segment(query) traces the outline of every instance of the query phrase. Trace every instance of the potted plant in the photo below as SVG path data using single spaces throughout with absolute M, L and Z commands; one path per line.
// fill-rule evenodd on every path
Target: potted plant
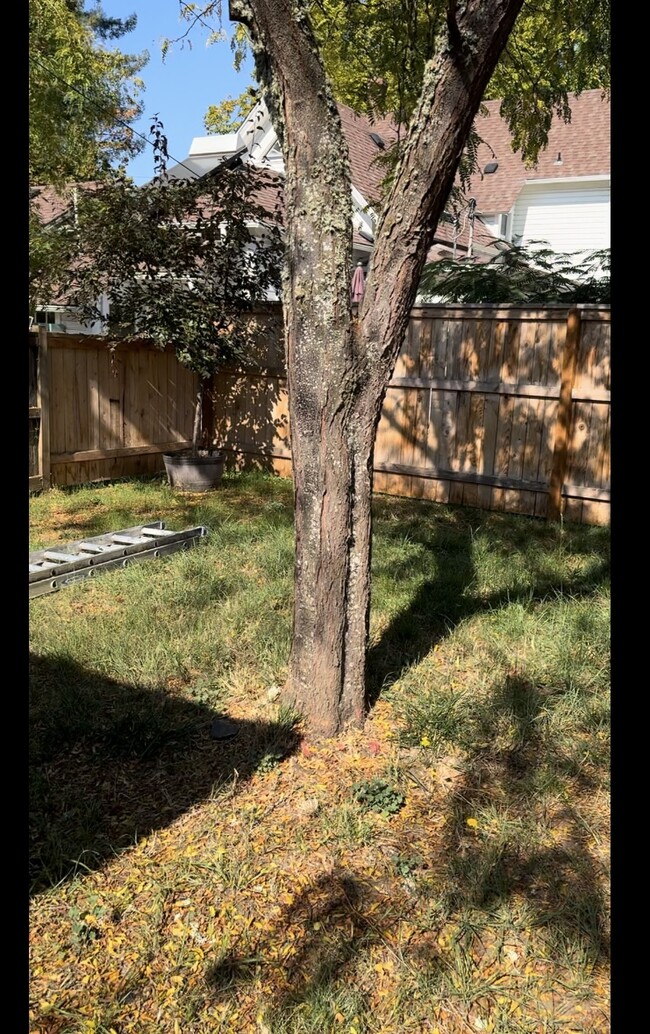
M 167 150 L 161 124 L 157 119 L 150 129 L 155 138 L 155 175 L 151 183 L 138 187 L 123 175 L 78 198 L 73 226 L 69 225 L 77 257 L 72 264 L 66 292 L 85 323 L 100 322 L 109 344 L 142 338 L 161 348 L 173 345 L 178 360 L 198 375 L 192 445 L 187 451 L 164 454 L 164 462 L 171 485 L 200 492 L 218 484 L 223 472 L 223 455 L 202 437 L 202 405 L 211 380 L 221 365 L 244 360 L 266 328 L 259 309 L 271 291 L 279 291 L 282 247 L 277 204 L 272 211 L 258 202 L 260 186 L 271 187 L 279 199 L 279 179 L 251 166 L 226 161 L 204 176 L 172 177 L 166 173 Z M 96 301 L 108 297 L 108 310 Z

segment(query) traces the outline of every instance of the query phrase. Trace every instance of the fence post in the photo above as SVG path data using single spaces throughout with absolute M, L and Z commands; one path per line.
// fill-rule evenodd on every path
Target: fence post
M 50 488 L 50 435 L 49 412 L 49 364 L 47 340 L 47 330 L 43 327 L 39 327 L 38 336 L 38 367 L 37 380 L 38 402 L 40 410 L 39 457 L 39 466 L 42 479 L 42 487 L 44 491 Z
M 581 317 L 579 309 L 575 308 L 568 311 L 566 338 L 562 358 L 561 382 L 556 421 L 553 456 L 547 508 L 547 520 L 559 521 L 562 511 L 562 490 L 567 468 L 572 418 L 572 391 L 574 385 L 581 328 Z

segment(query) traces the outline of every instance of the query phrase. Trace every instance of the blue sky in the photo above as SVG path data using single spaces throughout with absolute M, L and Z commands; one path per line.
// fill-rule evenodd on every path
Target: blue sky
M 176 38 L 185 31 L 188 23 L 180 20 L 178 0 L 104 0 L 102 7 L 108 16 L 125 18 L 132 13 L 137 14 L 138 24 L 134 31 L 115 42 L 115 46 L 127 53 L 149 52 L 149 61 L 140 73 L 146 88 L 141 96 L 145 115 L 134 124 L 136 129 L 148 136 L 151 116 L 157 112 L 164 124 L 170 155 L 181 160 L 186 156 L 193 136 L 205 135 L 203 117 L 210 104 L 219 102 L 228 95 L 237 96 L 250 81 L 250 58 L 239 74 L 234 71 L 231 51 L 227 41 L 206 46 L 208 31 L 197 25 L 189 36 L 193 46 L 173 44 L 163 63 L 161 49 L 162 38 Z M 153 176 L 153 151 L 148 145 L 143 152 L 128 165 L 128 172 L 138 184 L 144 182 Z M 226 17 L 223 27 L 228 31 L 230 27 Z

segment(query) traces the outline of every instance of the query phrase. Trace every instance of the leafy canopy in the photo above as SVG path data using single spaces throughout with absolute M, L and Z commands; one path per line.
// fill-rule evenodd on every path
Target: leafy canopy
M 100 321 L 109 340 L 149 339 L 160 347 L 173 343 L 179 360 L 205 379 L 224 361 L 244 354 L 258 328 L 249 311 L 273 289 L 280 289 L 281 241 L 277 214 L 268 211 L 258 199 L 262 173 L 247 166 L 232 167 L 226 162 L 204 178 L 171 179 L 165 173 L 166 145 L 161 123 L 155 121 L 150 130 L 156 136 L 159 174 L 149 184 L 139 187 L 120 173 L 98 189 L 80 191 L 75 211 L 45 231 L 67 258 L 67 276 L 60 289 L 68 304 L 78 307 L 82 321 L 90 324 Z M 101 296 L 111 299 L 108 316 L 102 310 Z M 259 226 L 254 235 L 251 223 Z
M 512 131 L 514 149 L 522 148 L 524 159 L 532 163 L 546 142 L 553 113 L 569 118 L 568 94 L 594 88 L 610 89 L 610 63 L 609 0 L 528 0 L 519 16 L 487 90 L 486 99 L 503 98 L 502 113 Z M 311 0 L 311 14 L 327 70 L 338 99 L 371 117 L 390 113 L 398 123 L 408 123 L 419 97 L 425 63 L 435 51 L 437 35 L 443 26 L 448 6 L 444 0 Z
M 545 145 L 553 114 L 569 119 L 569 94 L 595 88 L 607 91 L 610 86 L 610 0 L 526 0 L 486 92 L 486 99 L 502 98 L 502 113 L 512 132 L 514 149 L 521 149 L 525 160 L 531 164 Z M 389 114 L 400 124 L 408 124 L 420 94 L 425 64 L 435 52 L 438 35 L 446 22 L 447 0 L 309 0 L 306 4 L 336 99 L 373 118 Z M 232 103 L 211 106 L 205 120 L 209 131 L 226 132 L 236 128 L 245 112 L 246 91 Z M 196 5 L 180 0 L 181 8 L 191 25 L 201 24 L 211 17 L 221 18 L 221 4 Z M 245 31 L 239 26 L 231 42 L 240 66 L 245 42 Z
M 29 66 L 29 175 L 31 184 L 47 184 L 62 188 L 69 182 L 102 178 L 107 174 L 112 162 L 130 157 L 142 147 L 129 125 L 140 113 L 138 96 L 142 88 L 138 73 L 149 58 L 147 54 L 127 55 L 116 49 L 104 46 L 105 41 L 118 38 L 135 26 L 135 15 L 124 20 L 106 17 L 99 4 L 87 11 L 82 0 L 29 0 L 30 59 Z
M 444 259 L 425 265 L 419 291 L 424 295 L 447 302 L 544 304 L 553 303 L 611 303 L 610 249 L 594 251 L 587 254 L 571 253 L 562 254 L 553 252 L 545 242 L 532 242 L 527 246 L 509 246 L 498 255 L 484 263 Z
M 241 125 L 247 114 L 257 101 L 259 93 L 250 83 L 241 94 L 234 98 L 229 95 L 219 104 L 210 105 L 204 117 L 204 124 L 206 131 L 210 134 L 224 134 L 232 132 Z

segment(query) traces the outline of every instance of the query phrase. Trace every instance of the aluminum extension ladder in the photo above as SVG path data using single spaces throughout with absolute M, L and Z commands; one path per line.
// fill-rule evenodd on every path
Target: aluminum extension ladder
M 135 562 L 158 557 L 189 548 L 208 535 L 208 529 L 203 525 L 177 532 L 166 530 L 164 521 L 155 521 L 148 524 L 128 528 L 118 532 L 104 534 L 61 546 L 34 552 L 29 554 L 29 598 L 53 592 L 82 579 L 94 577 L 101 572 L 115 568 L 126 568 Z

